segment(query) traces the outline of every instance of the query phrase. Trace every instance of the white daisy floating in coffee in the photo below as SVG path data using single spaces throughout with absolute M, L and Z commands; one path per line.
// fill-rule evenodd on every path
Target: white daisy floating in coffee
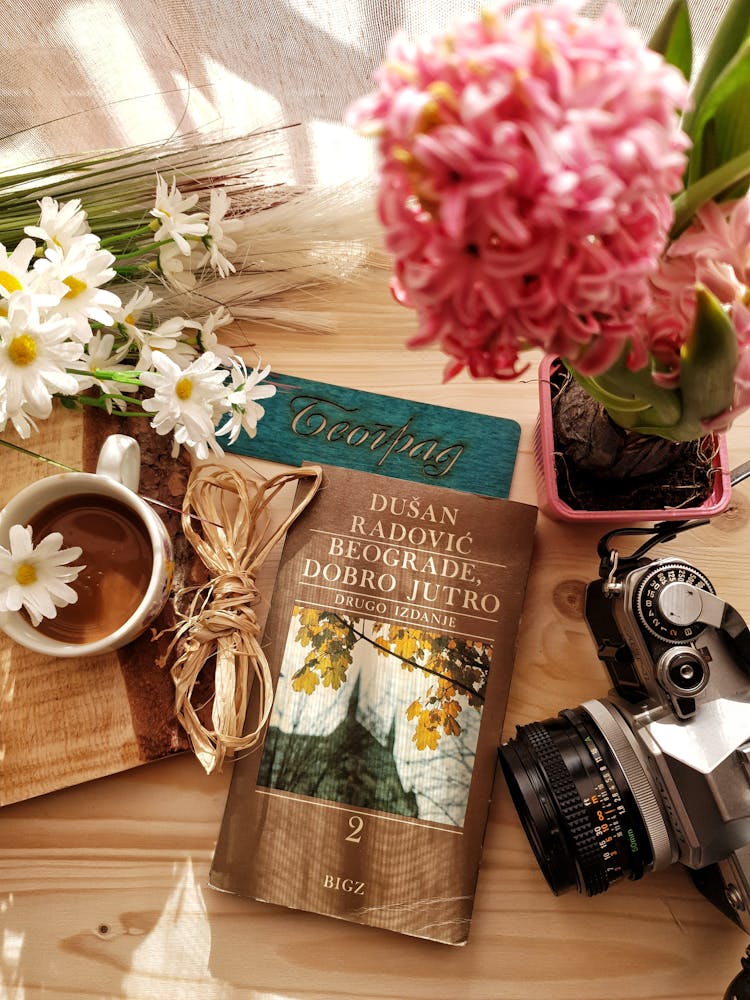
M 78 593 L 70 585 L 86 567 L 69 565 L 83 554 L 80 546 L 63 548 L 63 535 L 59 532 L 48 533 L 35 547 L 33 540 L 32 526 L 15 524 L 9 530 L 9 550 L 0 545 L 0 611 L 26 611 L 33 626 L 37 627 L 45 620 L 55 619 L 59 610 L 78 601 Z
M 33 515 L 29 526 L 13 525 L 9 531 L 10 551 L 0 546 L 0 612 L 24 610 L 33 626 L 44 635 L 59 642 L 79 644 L 95 642 L 115 632 L 136 612 L 148 587 L 153 561 L 151 542 L 146 528 L 126 505 L 116 498 L 91 493 L 60 498 Z M 85 563 L 82 567 L 67 565 L 82 556 Z M 40 540 L 34 548 L 32 537 Z M 75 589 L 68 585 L 75 580 Z

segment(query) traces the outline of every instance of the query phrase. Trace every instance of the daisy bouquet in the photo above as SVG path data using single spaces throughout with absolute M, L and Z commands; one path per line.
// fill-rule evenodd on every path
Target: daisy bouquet
M 198 195 L 183 196 L 176 184 L 157 176 L 154 203 L 146 224 L 104 240 L 91 231 L 79 199 L 61 203 L 47 196 L 41 200 L 39 219 L 24 228 L 25 235 L 11 251 L 0 244 L 0 430 L 11 424 L 22 439 L 30 437 L 39 420 L 49 416 L 56 396 L 64 407 L 97 406 L 114 415 L 148 414 L 157 434 L 173 433 L 175 455 L 182 444 L 200 460 L 222 452 L 218 439 L 224 435 L 232 443 L 243 428 L 252 436 L 262 409 L 257 400 L 273 395 L 274 386 L 260 384 L 271 369 L 247 368 L 241 358 L 219 344 L 216 330 L 233 319 L 223 306 L 198 320 L 176 315 L 161 320 L 155 311 L 162 301 L 150 287 L 137 284 L 139 272 L 159 274 L 166 285 L 204 265 L 228 275 L 235 267 L 223 254 L 236 247 L 230 233 L 240 222 L 225 218 L 231 201 L 225 192 L 212 189 L 207 213 L 197 208 Z
M 17 448 L 12 435 L 29 440 L 56 408 L 97 407 L 113 417 L 142 416 L 158 434 L 171 439 L 173 456 L 183 448 L 198 460 L 220 455 L 243 431 L 252 437 L 275 387 L 267 382 L 270 366 L 250 365 L 221 342 L 221 329 L 236 319 L 262 319 L 283 328 L 329 329 L 330 319 L 311 295 L 300 304 L 287 294 L 353 275 L 366 256 L 365 226 L 355 235 L 369 208 L 357 192 L 296 191 L 273 179 L 276 153 L 266 152 L 258 136 L 194 146 L 182 138 L 155 151 L 147 148 L 99 153 L 82 160 L 48 163 L 0 175 L 0 443 Z M 0 612 L 24 609 L 35 626 L 75 599 L 78 548 L 65 548 L 59 532 L 37 541 L 28 526 L 14 525 L 6 548 L 0 546 Z
M 394 39 L 377 77 L 378 89 L 351 108 L 351 124 L 378 137 L 380 156 L 379 213 L 393 261 L 392 291 L 398 301 L 416 310 L 419 330 L 410 345 L 437 344 L 449 357 L 446 378 L 466 369 L 474 377 L 512 379 L 524 371 L 523 353 L 532 347 L 561 358 L 582 386 L 622 428 L 677 441 L 690 441 L 726 427 L 750 404 L 750 203 L 745 194 L 750 176 L 750 1 L 732 0 L 691 91 L 692 41 L 686 3 L 675 0 L 648 46 L 611 5 L 598 20 L 586 19 L 572 2 L 512 9 L 506 2 L 451 32 L 419 40 Z
M 26 439 L 51 412 L 54 399 L 66 407 L 97 406 L 114 415 L 146 414 L 159 434 L 172 434 L 176 450 L 183 444 L 198 459 L 222 452 L 221 441 L 232 444 L 243 428 L 251 437 L 263 408 L 257 403 L 275 390 L 263 382 L 269 369 L 251 367 L 220 343 L 220 329 L 236 319 L 260 319 L 282 328 L 330 329 L 332 319 L 316 300 L 315 287 L 355 275 L 369 254 L 365 223 L 370 208 L 358 191 L 294 190 L 279 181 L 272 131 L 238 140 L 224 140 L 193 147 L 188 138 L 175 139 L 158 150 L 140 147 L 0 174 L 0 434 L 9 426 Z

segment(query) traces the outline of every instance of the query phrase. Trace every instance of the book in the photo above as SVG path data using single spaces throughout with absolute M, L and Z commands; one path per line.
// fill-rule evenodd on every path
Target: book
M 451 944 L 463 944 L 467 939 L 536 520 L 535 506 L 326 466 L 319 494 L 287 533 L 263 641 L 275 684 L 274 704 L 262 750 L 236 761 L 209 879 L 213 888 Z
M 255 438 L 242 433 L 228 451 L 296 466 L 305 461 L 346 467 L 491 496 L 508 497 L 520 433 L 520 425 L 514 420 L 403 399 L 311 380 L 287 374 L 271 373 L 269 380 L 277 386 L 277 395 L 263 402 L 265 414 Z

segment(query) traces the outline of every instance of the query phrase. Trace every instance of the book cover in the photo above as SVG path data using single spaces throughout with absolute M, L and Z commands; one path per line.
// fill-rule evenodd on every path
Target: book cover
M 287 533 L 263 642 L 276 686 L 274 704 L 263 749 L 236 762 L 209 881 L 213 888 L 452 944 L 466 943 L 532 546 L 536 509 L 528 505 L 326 466 L 318 497 Z
M 243 432 L 229 448 L 231 452 L 291 465 L 300 465 L 303 461 L 340 466 L 490 496 L 508 497 L 520 433 L 520 425 L 513 420 L 364 391 L 275 372 L 268 379 L 277 386 L 277 395 L 263 402 L 265 414 L 257 435 L 251 438 Z

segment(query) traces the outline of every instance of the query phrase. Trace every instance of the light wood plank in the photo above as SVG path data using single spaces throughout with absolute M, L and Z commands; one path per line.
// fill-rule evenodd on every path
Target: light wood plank
M 194 759 L 185 755 L 3 808 L 0 820 L 0 996 L 16 1000 L 120 998 L 131 1000 L 397 1000 L 527 1000 L 684 1000 L 716 1000 L 736 971 L 747 939 L 705 901 L 678 867 L 617 887 L 592 900 L 549 893 L 528 848 L 501 778 L 497 778 L 469 945 L 455 949 L 239 899 L 204 888 L 228 784 L 228 772 L 207 779 Z M 512 497 L 533 503 L 535 496 L 531 444 L 537 392 L 534 369 L 514 384 L 474 383 L 464 376 L 442 387 L 443 358 L 435 353 L 407 353 L 402 346 L 410 317 L 394 306 L 390 313 L 384 275 L 381 288 L 364 296 L 355 289 L 341 291 L 342 330 L 326 337 L 255 328 L 251 332 L 261 352 L 277 368 L 310 377 L 519 419 L 523 429 Z M 596 575 L 598 529 L 559 525 L 541 516 L 505 731 L 606 693 L 607 685 L 580 613 L 581 588 Z M 750 549 L 750 483 L 737 489 L 729 513 L 664 549 L 693 561 L 711 577 L 720 595 L 749 612 L 747 553 Z M 730 435 L 730 455 L 737 464 L 750 452 L 750 418 L 744 416 Z M 0 485 L 7 491 L 37 472 L 16 465 Z M 368 325 L 368 310 L 382 318 Z

